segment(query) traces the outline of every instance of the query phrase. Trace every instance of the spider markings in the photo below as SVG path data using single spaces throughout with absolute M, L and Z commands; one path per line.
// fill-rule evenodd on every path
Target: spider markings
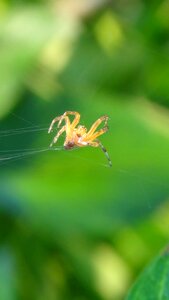
M 100 143 L 100 146 L 102 150 L 105 154 L 109 162 L 109 166 L 112 167 L 112 163 L 108 153 L 105 147 Z
M 78 124 L 80 120 L 80 115 L 78 112 L 66 111 L 64 114 L 58 117 L 54 118 L 49 128 L 48 133 L 52 132 L 55 123 L 58 122 L 58 127 L 56 128 L 60 128 L 57 134 L 54 138 L 50 146 L 51 147 L 55 144 L 60 136 L 64 131 L 66 132 L 66 136 L 64 144 L 64 149 L 69 150 L 75 147 L 83 147 L 85 146 L 100 147 L 105 154 L 109 162 L 109 166 L 112 167 L 112 163 L 109 156 L 107 151 L 98 139 L 96 138 L 108 131 L 108 127 L 107 124 L 108 120 L 108 116 L 102 116 L 97 120 L 96 120 L 88 131 L 86 127 Z M 98 127 L 103 121 L 105 126 L 101 129 L 97 131 L 96 130 Z M 74 119 L 71 124 L 69 117 L 67 116 L 70 115 L 75 115 Z M 63 121 L 65 121 L 65 125 L 61 127 L 60 126 Z

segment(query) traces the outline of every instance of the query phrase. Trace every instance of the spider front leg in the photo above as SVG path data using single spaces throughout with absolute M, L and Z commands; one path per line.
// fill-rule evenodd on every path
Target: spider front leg
M 108 126 L 106 126 L 96 132 L 92 135 L 88 136 L 86 136 L 84 140 L 94 141 L 96 138 L 108 131 Z
M 108 116 L 105 115 L 105 116 L 100 117 L 91 127 L 86 136 L 88 138 L 90 138 L 91 134 L 92 136 L 93 134 L 99 125 L 104 121 L 106 123 L 104 125 L 106 126 L 107 124 L 108 118 L 109 120 Z
M 51 144 L 50 143 L 50 147 L 52 147 L 54 143 L 55 144 L 56 143 L 61 134 L 65 131 L 66 131 L 66 125 L 62 127 L 54 138 Z

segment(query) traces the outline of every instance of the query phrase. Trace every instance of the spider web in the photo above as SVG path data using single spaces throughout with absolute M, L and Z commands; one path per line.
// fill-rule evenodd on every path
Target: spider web
M 19 145 L 17 149 L 7 148 L 0 151 L 0 168 L 4 165 L 8 165 L 14 162 L 31 158 L 36 155 L 37 156 L 51 152 L 58 151 L 65 151 L 63 146 L 55 146 L 51 149 L 46 143 L 42 143 L 42 147 L 35 147 L 25 148 Z M 36 125 L 32 120 L 28 120 L 25 116 L 16 114 L 12 112 L 11 115 L 15 118 L 20 120 L 23 124 L 28 126 L 22 126 L 18 128 L 13 128 L 5 130 L 0 130 L 0 141 L 2 145 L 5 138 L 6 141 L 12 137 L 23 136 L 27 135 L 34 136 L 35 134 L 39 136 L 47 136 L 48 127 L 49 127 L 51 120 L 49 120 L 49 123 Z M 142 190 L 144 194 L 146 193 L 142 179 L 144 174 L 134 172 L 130 169 L 131 168 L 127 169 L 120 166 L 115 169 L 113 167 L 111 171 L 112 173 L 116 172 L 121 174 L 125 177 L 132 177 L 138 180 L 140 186 L 140 190 Z M 101 168 L 105 168 L 109 167 L 107 162 L 103 163 L 98 161 L 84 157 L 83 154 L 80 154 L 80 148 L 78 153 L 73 151 L 78 149 L 76 148 L 68 154 L 73 158 L 78 158 L 83 161 L 85 161 L 94 166 L 97 166 Z M 79 77 L 79 78 L 83 78 L 84 75 L 94 68 L 99 59 L 99 54 L 94 60 L 91 53 L 91 62 L 89 68 L 84 68 Z M 168 188 L 167 182 L 158 182 L 156 178 L 152 174 L 151 177 L 146 176 L 145 180 L 151 184 L 157 184 L 162 186 Z M 91 98 L 102 92 L 102 86 L 96 88 L 90 89 L 90 94 Z M 153 53 L 159 56 L 158 52 L 154 50 Z M 98 66 L 98 73 L 102 71 Z M 77 84 L 77 94 L 79 93 Z M 104 76 L 108 80 L 106 77 L 106 70 Z M 113 157 L 112 162 L 113 164 Z
M 47 148 L 45 144 L 43 147 L 25 148 L 12 149 L 0 150 L 0 167 L 7 164 L 21 160 L 25 160 L 29 157 L 49 152 L 60 151 L 66 151 L 63 146 L 58 146 L 48 147 Z M 20 119 L 24 122 L 28 124 L 32 124 L 32 126 L 23 127 L 12 129 L 4 130 L 0 130 L 0 139 L 2 144 L 4 138 L 9 138 L 9 139 L 13 136 L 23 136 L 26 134 L 34 135 L 35 133 L 39 135 L 47 135 L 48 127 L 49 124 L 33 125 L 32 122 L 16 114 L 12 113 L 13 116 Z M 69 150 L 69 155 L 73 158 L 77 158 L 92 165 L 98 166 L 104 168 L 110 168 L 108 163 L 102 163 L 98 161 L 87 158 L 81 155 L 74 150 L 78 150 L 79 153 L 81 149 L 77 148 L 73 148 L 75 149 Z M 125 176 L 128 176 L 138 178 L 138 181 L 142 179 L 142 175 L 143 174 L 139 175 L 129 170 L 121 168 L 115 170 Z M 157 183 L 155 179 L 150 178 L 145 180 L 150 183 Z M 168 183 L 159 183 L 162 187 L 168 187 Z M 140 181 L 140 185 L 143 190 L 143 185 Z M 111 172 L 114 172 L 113 167 Z
M 52 146 L 54 147 L 30 148 L 9 149 L 4 150 L 0 150 L 0 166 L 14 161 L 26 159 L 29 156 L 31 156 L 46 152 L 53 151 L 65 151 L 64 147 L 62 146 L 58 146 L 60 147 Z M 9 139 L 13 136 L 20 136 L 24 135 L 37 133 L 40 134 L 47 134 L 48 128 L 49 127 L 44 127 L 39 125 L 35 125 L 33 126 L 23 127 L 14 129 L 2 130 L 0 132 L 0 136 L 1 142 L 3 138 L 9 138 Z M 16 118 L 20 118 L 21 119 L 27 123 L 31 123 L 31 122 L 17 115 L 12 113 Z M 94 164 L 106 167 L 110 167 L 106 164 L 102 164 L 98 162 L 95 162 Z M 92 163 L 93 164 L 92 160 L 86 159 L 80 156 L 78 156 L 82 159 Z M 78 149 L 76 146 L 74 149 L 70 150 L 71 152 Z
M 56 147 L 50 148 L 51 147 L 33 148 L 26 148 L 12 149 L 0 150 L 0 166 L 15 161 L 25 159 L 30 156 L 36 155 L 42 153 L 52 151 L 60 151 L 64 149 L 61 145 L 60 147 Z M 9 139 L 13 136 L 18 136 L 18 135 L 22 136 L 30 134 L 38 133 L 38 134 L 42 133 L 42 132 L 47 134 L 47 127 L 43 127 L 36 125 L 35 126 L 31 126 L 18 128 L 14 129 L 2 130 L 0 132 L 0 137 L 1 141 L 5 138 L 9 138 Z M 27 123 L 32 123 L 30 122 L 24 118 L 22 118 L 23 121 Z M 21 117 L 15 114 L 15 117 L 19 118 Z

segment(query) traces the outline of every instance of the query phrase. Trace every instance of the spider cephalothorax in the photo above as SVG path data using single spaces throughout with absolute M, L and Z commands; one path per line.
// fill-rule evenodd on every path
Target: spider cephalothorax
M 107 157 L 109 161 L 109 165 L 112 166 L 111 160 L 110 159 L 106 150 L 97 138 L 99 136 L 106 132 L 108 129 L 107 123 L 108 119 L 108 116 L 104 116 L 100 117 L 97 121 L 95 121 L 89 130 L 88 132 L 86 128 L 86 127 L 81 125 L 77 126 L 80 120 L 80 114 L 77 112 L 67 111 L 62 115 L 53 119 L 48 131 L 50 133 L 53 129 L 54 124 L 58 121 L 58 127 L 60 129 L 55 137 L 50 145 L 50 147 L 55 143 L 56 143 L 61 134 L 65 131 L 66 132 L 66 136 L 64 144 L 64 149 L 69 150 L 75 147 L 81 147 L 88 146 L 99 147 L 103 150 Z M 97 131 L 96 130 L 98 127 L 103 121 L 105 126 L 101 129 Z M 68 115 L 74 115 L 75 117 L 71 124 L 69 117 L 68 116 Z M 65 125 L 61 127 L 61 129 L 60 126 L 63 120 L 65 121 Z

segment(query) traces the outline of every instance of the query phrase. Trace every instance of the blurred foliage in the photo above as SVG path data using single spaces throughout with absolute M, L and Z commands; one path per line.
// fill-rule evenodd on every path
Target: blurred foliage
M 0 138 L 1 143 L 0 160 L 0 299 L 46 300 L 83 300 L 87 299 L 116 300 L 124 299 L 137 276 L 145 266 L 168 242 L 169 210 L 169 158 L 169 111 L 169 20 L 168 15 L 169 1 L 156 0 L 150 1 L 133 0 L 112 2 L 104 0 L 17 1 L 1 0 L 0 7 L 0 116 L 1 121 Z M 110 130 L 101 140 L 108 150 L 113 164 L 112 169 L 108 168 L 104 154 L 97 148 L 84 148 L 71 151 L 46 151 L 54 134 L 47 135 L 47 129 L 52 119 L 67 110 L 79 111 L 81 115 L 81 123 L 88 127 L 101 115 L 108 114 Z M 151 293 L 152 285 L 149 289 L 149 273 L 145 272 L 135 286 L 128 299 L 151 299 L 149 295 L 144 296 L 144 284 L 146 293 Z M 150 269 L 154 283 L 164 279 L 168 284 L 168 276 L 157 274 L 169 263 L 165 259 L 158 258 Z M 169 299 L 159 297 L 154 289 L 154 299 Z M 58 145 L 63 145 L 63 138 L 59 138 Z
M 135 285 L 128 298 L 126 299 L 150 299 L 150 295 L 151 295 L 151 299 L 168 299 L 169 297 L 168 280 L 168 267 L 169 263 L 168 258 L 168 249 L 163 253 L 161 254 L 143 274 L 136 285 Z

